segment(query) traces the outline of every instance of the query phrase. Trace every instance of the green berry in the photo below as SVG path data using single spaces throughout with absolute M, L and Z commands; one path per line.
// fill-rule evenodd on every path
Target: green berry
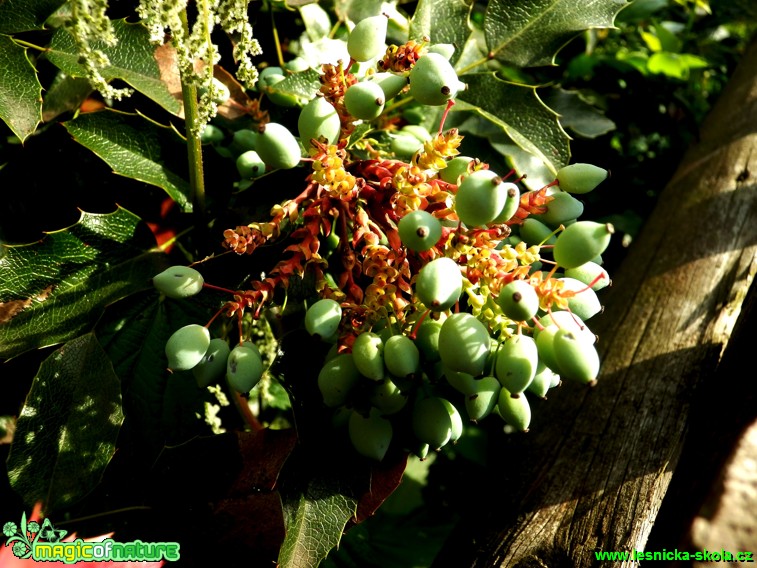
M 368 81 L 362 81 L 349 86 L 346 91 L 344 97 L 344 102 L 346 110 L 355 118 L 360 120 L 369 121 L 374 120 L 382 114 L 386 100 L 382 89 L 379 84 Z
M 204 279 L 200 272 L 190 267 L 179 265 L 168 268 L 157 275 L 153 277 L 152 281 L 155 288 L 169 298 L 177 299 L 190 297 L 196 295 L 202 290 L 204 283 Z
M 416 210 L 407 214 L 401 218 L 398 224 L 398 230 L 401 241 L 407 248 L 417 252 L 422 252 L 430 249 L 440 240 L 442 233 L 442 226 L 440 221 L 431 214 L 423 210 Z
M 609 176 L 608 170 L 586 163 L 576 163 L 564 167 L 558 170 L 556 177 L 560 188 L 564 191 L 576 194 L 582 194 L 590 192 Z
M 500 291 L 497 302 L 505 315 L 512 320 L 519 322 L 531 320 L 536 314 L 539 308 L 539 298 L 534 287 L 528 282 L 524 280 L 514 280 L 503 287 Z
M 338 302 L 329 298 L 324 298 L 313 303 L 306 311 L 304 321 L 305 327 L 309 334 L 330 342 L 335 341 L 341 320 L 342 314 L 342 308 Z
M 333 105 L 323 97 L 315 97 L 304 106 L 300 112 L 298 120 L 298 127 L 300 138 L 305 145 L 308 147 L 312 138 L 319 141 L 324 141 L 328 144 L 336 144 L 341 133 L 341 121 L 337 111 Z
M 301 155 L 300 147 L 296 137 L 290 132 L 291 131 L 280 123 L 270 122 L 260 127 L 259 134 L 256 144 L 256 150 L 263 161 L 266 165 L 273 169 L 292 169 L 300 163 Z
M 353 343 L 352 349 L 353 359 L 356 366 L 362 375 L 374 381 L 382 381 L 385 377 L 385 369 L 383 352 L 384 350 L 384 344 L 382 338 L 377 334 L 373 332 L 364 332 L 357 336 Z
M 365 416 L 354 410 L 349 416 L 348 427 L 349 438 L 353 446 L 359 454 L 380 462 L 384 457 L 391 443 L 393 432 L 392 424 L 377 408 L 371 407 L 369 414 Z
M 577 221 L 564 229 L 557 237 L 554 244 L 553 255 L 555 262 L 560 266 L 566 269 L 577 267 L 601 255 L 610 243 L 611 236 L 614 232 L 614 226 L 609 223 L 600 223 L 592 221 Z
M 485 376 L 478 379 L 474 379 L 472 384 L 473 388 L 472 392 L 466 395 L 464 403 L 469 419 L 475 423 L 483 419 L 491 413 L 497 405 L 501 386 L 499 381 L 496 377 L 490 376 Z
M 379 85 L 383 91 L 385 100 L 391 100 L 401 93 L 404 88 L 408 85 L 407 77 L 389 72 L 379 72 L 369 76 L 364 80 L 373 82 Z
M 165 347 L 165 353 L 168 360 L 168 368 L 174 371 L 190 370 L 201 362 L 210 345 L 210 334 L 207 328 L 198 324 L 189 324 L 179 329 L 172 334 L 167 341 Z
M 528 386 L 535 376 L 538 363 L 538 352 L 536 342 L 532 337 L 524 335 L 516 335 L 509 338 L 502 343 L 497 353 L 495 368 L 495 373 L 501 384 L 505 388 L 515 397 L 519 396 Z
M 564 379 L 590 385 L 595 384 L 600 368 L 599 356 L 594 345 L 584 339 L 579 335 L 569 330 L 561 329 L 554 335 L 553 346 L 554 352 L 560 376 Z
M 201 361 L 196 366 L 192 368 L 192 372 L 199 387 L 206 387 L 222 377 L 226 369 L 227 359 L 230 353 L 230 348 L 226 340 L 219 338 L 215 338 L 210 340 L 209 346 Z
M 361 19 L 350 32 L 347 42 L 347 49 L 351 58 L 358 62 L 363 62 L 368 61 L 379 55 L 385 48 L 386 37 L 388 25 L 388 18 L 383 15 L 379 15 Z
M 415 291 L 418 298 L 427 308 L 433 311 L 445 311 L 451 308 L 458 301 L 462 291 L 463 280 L 460 268 L 455 261 L 447 257 L 440 257 L 428 263 L 419 271 L 415 286 Z
M 484 226 L 493 221 L 499 215 L 506 203 L 508 197 L 506 185 L 496 173 L 490 170 L 477 170 L 464 177 L 460 183 L 456 194 L 454 208 L 459 220 L 471 228 Z
M 248 150 L 238 156 L 236 162 L 237 171 L 242 179 L 253 179 L 259 177 L 265 173 L 266 165 L 255 150 Z
M 530 405 L 526 396 L 513 397 L 507 389 L 503 387 L 500 391 L 497 404 L 498 412 L 505 422 L 518 431 L 528 431 L 531 419 L 531 410 Z
M 439 174 L 443 181 L 453 184 L 458 184 L 461 177 L 466 176 L 470 173 L 470 168 L 475 162 L 474 158 L 467 156 L 457 156 L 447 161 L 446 167 L 441 170 Z
M 540 221 L 550 226 L 555 227 L 566 223 L 579 217 L 583 214 L 584 208 L 584 204 L 567 192 L 561 191 L 553 194 L 550 202 L 546 204 L 547 210 L 545 213 L 536 216 Z
M 238 392 L 243 393 L 247 393 L 255 387 L 262 377 L 264 370 L 263 363 L 258 349 L 246 344 L 241 344 L 235 346 L 231 351 L 227 360 L 227 370 L 226 375 L 229 385 Z
M 466 312 L 459 312 L 448 317 L 442 325 L 439 336 L 439 349 L 442 363 L 451 370 L 467 373 L 475 377 L 483 373 L 490 351 L 490 337 L 487 327 L 474 316 Z
M 317 382 L 325 405 L 331 408 L 337 407 L 346 403 L 351 393 L 360 380 L 360 374 L 354 363 L 352 354 L 348 353 L 339 354 L 325 362 L 318 376 Z
M 459 81 L 457 74 L 447 58 L 440 54 L 431 52 L 419 57 L 409 74 L 409 94 L 420 103 L 429 106 L 437 106 L 444 105 L 456 96 L 459 91 L 464 89 L 465 85 Z
M 385 341 L 383 355 L 386 368 L 391 374 L 399 378 L 404 378 L 409 376 L 413 376 L 418 372 L 420 363 L 420 352 L 414 343 L 408 336 L 401 335 L 393 335 Z

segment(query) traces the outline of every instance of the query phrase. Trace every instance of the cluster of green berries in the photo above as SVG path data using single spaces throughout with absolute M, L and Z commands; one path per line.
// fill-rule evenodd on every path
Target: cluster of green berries
M 262 356 L 257 346 L 249 341 L 243 341 L 231 348 L 225 338 L 212 338 L 207 326 L 196 324 L 188 324 L 175 331 L 167 340 L 165 348 L 168 369 L 172 371 L 192 371 L 199 387 L 205 387 L 225 377 L 230 387 L 240 393 L 247 393 L 254 388 L 261 379 L 265 370 Z M 204 283 L 203 277 L 199 271 L 187 266 L 173 266 L 152 278 L 155 288 L 169 298 L 187 298 L 195 295 L 202 290 Z
M 579 198 L 607 179 L 608 171 L 584 162 L 560 168 L 554 181 L 538 191 L 526 191 L 472 156 L 456 156 L 461 137 L 455 133 L 433 136 L 418 124 L 407 124 L 389 134 L 390 142 L 379 150 L 385 161 L 353 159 L 349 152 L 349 134 L 354 123 L 378 121 L 393 98 L 410 96 L 418 106 L 447 107 L 464 87 L 450 62 L 454 49 L 446 44 L 414 44 L 386 47 L 387 18 L 379 15 L 358 21 L 346 41 L 351 67 L 379 59 L 370 72 L 356 75 L 324 66 L 321 92 L 308 99 L 286 96 L 275 89 L 289 71 L 272 68 L 261 71 L 258 88 L 279 106 L 300 107 L 296 134 L 277 122 L 261 122 L 260 128 L 235 130 L 230 146 L 240 177 L 250 183 L 271 169 L 292 169 L 308 154 L 314 163 L 309 186 L 317 189 L 279 207 L 271 224 L 252 224 L 230 234 L 238 245 L 252 231 L 262 242 L 279 231 L 281 219 L 291 219 L 305 239 L 284 274 L 319 266 L 321 298 L 306 309 L 303 327 L 330 347 L 316 378 L 324 406 L 345 429 L 357 453 L 381 461 L 393 445 L 422 457 L 460 438 L 465 424 L 498 415 L 511 431 L 527 431 L 531 421 L 531 398 L 542 398 L 563 380 L 593 386 L 600 368 L 595 336 L 584 323 L 603 309 L 596 293 L 611 282 L 600 258 L 615 231 L 611 224 L 580 220 L 584 207 Z M 165 347 L 171 369 L 193 369 L 221 359 L 227 376 L 244 393 L 259 380 L 264 367 L 252 344 L 241 344 L 227 353 L 211 354 L 208 330 L 200 325 L 179 329 Z M 183 282 L 174 268 L 176 280 L 160 275 L 154 281 L 163 292 L 197 284 Z M 354 235 L 370 231 L 378 226 L 373 243 L 362 242 Z M 372 208 L 363 207 L 362 188 L 372 193 Z M 267 288 L 260 285 L 247 303 L 253 305 Z M 383 281 L 367 276 L 369 264 L 373 272 L 385 271 Z M 326 218 L 332 209 L 339 210 L 341 233 L 335 218 Z M 378 269 L 379 248 L 390 262 Z M 255 247 L 233 247 L 241 254 Z M 348 173 L 343 162 L 352 159 Z M 386 238 L 393 230 L 398 240 Z

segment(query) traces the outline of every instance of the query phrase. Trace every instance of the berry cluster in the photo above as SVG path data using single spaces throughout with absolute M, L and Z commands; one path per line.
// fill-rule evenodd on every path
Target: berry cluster
M 286 235 L 288 246 L 276 266 L 247 290 L 230 291 L 233 297 L 222 310 L 240 319 L 249 309 L 256 318 L 274 301 L 274 292 L 287 289 L 292 279 L 311 275 L 318 299 L 305 312 L 304 328 L 328 347 L 317 378 L 323 405 L 342 418 L 356 451 L 380 461 L 395 439 L 421 457 L 460 437 L 465 419 L 476 422 L 495 412 L 514 430 L 528 430 L 531 413 L 526 391 L 541 398 L 562 379 L 593 385 L 600 371 L 594 336 L 584 322 L 602 310 L 596 292 L 611 282 L 600 261 L 613 233 L 613 225 L 579 219 L 584 209 L 578 197 L 605 181 L 608 171 L 582 162 L 559 169 L 553 182 L 537 190 L 526 190 L 514 171 L 501 175 L 476 157 L 458 155 L 462 137 L 456 129 L 442 129 L 457 94 L 465 88 L 449 61 L 453 48 L 428 42 L 386 47 L 386 17 L 378 16 L 359 21 L 348 37 L 349 66 L 323 64 L 320 91 L 309 100 L 279 99 L 278 105 L 299 106 L 298 137 L 282 124 L 267 121 L 256 130 L 238 130 L 234 135 L 239 175 L 250 182 L 273 170 L 310 164 L 300 195 L 274 206 L 269 220 L 229 229 L 224 234 L 226 248 L 243 256 Z M 176 331 L 165 348 L 171 369 L 190 369 L 212 380 L 224 374 L 237 391 L 248 392 L 264 372 L 259 354 L 249 341 L 224 351 L 220 340 L 211 340 L 206 326 L 191 325 Z M 391 99 L 424 108 L 444 108 L 441 123 L 435 135 L 416 123 L 399 124 L 386 105 Z M 204 285 L 193 269 L 175 267 L 155 278 L 155 285 L 170 297 L 194 295 Z M 351 139 L 359 124 L 377 125 L 371 143 Z M 261 72 L 262 88 L 284 80 Z M 396 428 L 410 427 L 411 435 L 395 436 Z M 462 395 L 458 401 L 449 398 L 450 387 Z

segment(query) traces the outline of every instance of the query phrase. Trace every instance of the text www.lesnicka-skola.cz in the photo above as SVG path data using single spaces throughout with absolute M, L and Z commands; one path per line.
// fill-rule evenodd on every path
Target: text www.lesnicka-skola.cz
M 748 551 L 731 552 L 723 549 L 711 551 L 706 549 L 695 551 L 680 550 L 676 549 L 670 550 L 663 549 L 662 551 L 642 551 L 638 550 L 628 551 L 594 551 L 596 560 L 617 561 L 676 561 L 721 562 L 755 562 L 754 552 Z

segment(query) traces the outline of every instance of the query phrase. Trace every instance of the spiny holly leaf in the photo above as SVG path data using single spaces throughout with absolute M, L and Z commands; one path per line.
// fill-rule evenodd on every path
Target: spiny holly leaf
M 56 351 L 41 364 L 18 420 L 15 438 L 8 460 L 9 477 L 12 485 L 28 504 L 43 500 L 48 515 L 53 511 L 71 505 L 91 491 L 98 483 L 115 450 L 115 444 L 123 418 L 120 383 L 106 354 L 93 334 L 87 334 L 70 341 Z
M 458 47 L 451 60 L 453 62 L 457 61 L 464 45 L 471 33 L 469 21 L 469 16 L 473 3 L 462 0 L 421 0 L 417 6 L 410 24 L 409 37 L 418 41 L 428 37 L 433 44 L 444 43 L 452 44 Z
M 273 93 L 306 100 L 313 98 L 320 88 L 320 73 L 314 69 L 309 69 L 305 71 L 288 75 L 285 79 L 276 84 L 264 87 L 262 90 L 267 93 Z
M 163 107 L 168 112 L 179 115 L 182 109 L 182 103 L 169 89 L 161 74 L 161 69 L 156 58 L 156 46 L 150 42 L 148 29 L 139 24 L 130 24 L 118 19 L 113 24 L 114 32 L 118 42 L 111 47 L 102 42 L 94 42 L 91 47 L 103 51 L 111 63 L 101 71 L 104 78 L 109 81 L 119 79 L 124 81 Z M 84 67 L 78 63 L 80 52 L 73 37 L 65 28 L 60 28 L 52 38 L 47 56 L 52 63 L 68 74 L 80 77 L 86 77 Z
M 570 130 L 580 137 L 593 138 L 603 135 L 615 129 L 615 123 L 604 115 L 603 111 L 589 103 L 578 91 L 568 91 L 561 89 L 552 89 L 545 98 L 546 105 L 560 115 L 560 122 L 563 127 Z
M 467 104 L 459 106 L 460 110 L 469 110 L 486 118 L 501 128 L 505 134 L 524 150 L 540 159 L 554 174 L 561 167 L 568 164 L 570 159 L 569 137 L 559 124 L 558 115 L 543 104 L 539 98 L 534 88 L 507 82 L 497 78 L 494 73 L 474 73 L 461 76 L 461 80 L 467 84 L 467 88 L 458 94 L 457 100 Z
M 628 3 L 624 0 L 587 0 L 579 2 L 572 0 L 490 0 L 487 8 L 483 25 L 489 54 L 501 62 L 523 67 L 551 65 L 557 52 L 569 41 L 579 33 L 587 29 L 612 27 L 616 14 Z
M 0 4 L 0 34 L 10 34 L 27 31 L 38 30 L 43 29 L 47 18 L 61 6 L 65 3 L 65 0 L 35 0 L 33 3 L 28 0 L 3 0 Z
M 58 116 L 66 112 L 73 111 L 81 107 L 82 103 L 86 100 L 93 90 L 88 80 L 77 77 L 73 77 L 61 72 L 55 78 L 49 87 L 46 88 L 44 100 L 42 106 L 42 118 L 44 122 L 49 122 Z
M 71 135 L 80 143 L 91 150 L 111 166 L 115 173 L 162 188 L 180 207 L 183 212 L 191 212 L 192 206 L 189 196 L 190 191 L 188 182 L 169 169 L 166 164 L 169 158 L 174 159 L 177 153 L 183 157 L 183 149 L 179 149 L 180 140 L 171 129 L 161 127 L 141 116 L 107 111 L 82 114 L 70 121 L 63 123 Z
M 154 238 L 138 217 L 122 208 L 110 214 L 93 214 L 83 212 L 78 223 L 66 229 L 49 233 L 36 243 L 20 246 L 0 245 L 0 357 L 11 357 L 32 349 L 53 345 L 70 339 L 90 330 L 106 306 L 118 299 L 150 285 L 150 278 L 165 267 L 164 254 L 143 252 L 154 245 Z
M 347 523 L 355 514 L 358 502 L 356 498 L 349 495 L 335 478 L 313 478 L 302 492 L 285 493 L 282 497 L 285 515 L 286 535 L 278 560 L 280 568 L 308 568 L 318 565 L 339 542 L 343 531 Z
M 17 137 L 23 141 L 34 132 L 41 119 L 41 85 L 37 78 L 36 71 L 27 56 L 27 50 L 17 44 L 10 37 L 0 36 L 0 86 L 0 117 L 9 127 Z

